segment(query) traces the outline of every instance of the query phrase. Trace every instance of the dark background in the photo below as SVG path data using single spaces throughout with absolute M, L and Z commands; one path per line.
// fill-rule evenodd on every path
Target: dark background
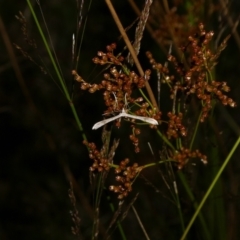
M 0 43 L 0 222 L 0 240 L 29 239 L 66 239 L 74 239 L 71 230 L 72 223 L 69 211 L 73 208 L 68 197 L 69 181 L 73 181 L 78 187 L 76 191 L 77 203 L 84 239 L 90 239 L 92 219 L 91 194 L 88 169 L 91 164 L 86 147 L 82 143 L 82 137 L 77 127 L 67 101 L 53 80 L 55 76 L 48 56 L 27 5 L 26 1 L 0 1 L 0 14 L 2 23 Z M 119 33 L 104 1 L 93 1 L 91 9 L 87 12 L 88 1 L 85 1 L 83 16 L 88 18 L 80 56 L 79 73 L 87 81 L 92 82 L 101 80 L 100 67 L 95 67 L 91 60 L 99 50 L 105 50 L 105 45 L 118 41 Z M 176 212 L 175 207 L 166 200 L 165 196 L 167 190 L 157 170 L 146 170 L 146 176 L 166 192 L 156 194 L 155 190 L 142 181 L 135 187 L 142 192 L 135 206 L 141 208 L 140 214 L 152 239 L 159 239 L 159 235 L 167 239 L 178 239 L 180 228 L 175 216 Z M 41 1 L 41 5 L 57 57 L 69 89 L 71 89 L 73 80 L 71 75 L 72 65 L 71 59 L 72 35 L 75 31 L 76 27 L 77 10 L 75 1 Z M 80 90 L 79 86 L 75 83 L 74 94 L 74 101 L 88 140 L 101 144 L 101 131 L 91 131 L 92 125 L 101 119 L 104 108 L 100 94 L 91 94 Z M 239 104 L 240 100 L 239 90 L 240 50 L 232 36 L 227 47 L 222 54 L 216 69 L 218 81 L 227 81 L 232 90 L 229 95 Z M 225 200 L 226 211 L 235 211 L 235 219 L 228 218 L 227 228 L 239 225 L 239 166 L 239 150 L 232 159 L 222 178 L 224 186 L 224 195 L 219 197 Z M 239 129 L 230 124 L 227 112 L 223 112 L 217 108 L 218 127 L 223 135 L 222 161 L 235 141 Z M 131 143 L 122 130 L 115 134 L 123 139 L 120 144 L 116 158 L 116 162 L 128 156 L 141 163 L 146 163 L 151 156 L 148 149 L 142 151 L 141 155 L 132 154 Z M 127 1 L 113 1 L 124 26 L 128 26 L 137 18 Z M 151 50 L 159 61 L 165 61 L 165 56 L 146 31 L 142 45 L 140 59 L 144 59 L 144 51 Z M 36 41 L 38 49 L 32 49 L 25 41 L 20 29 L 22 25 L 14 18 L 20 10 L 26 18 L 29 33 Z M 123 224 L 130 239 L 144 239 L 138 225 L 131 213 Z M 195 181 L 200 184 L 199 196 L 207 189 L 209 182 L 201 182 L 201 174 L 205 174 L 206 167 L 198 167 L 197 176 L 188 175 L 191 181 Z M 53 73 L 53 77 L 40 71 L 39 67 L 25 57 L 13 47 L 13 43 L 17 44 L 33 58 L 40 66 L 44 65 L 49 73 Z M 105 195 L 102 206 L 103 212 L 101 218 L 103 226 L 109 221 L 111 215 Z M 239 108 L 234 109 L 226 108 L 231 118 L 238 124 L 240 120 Z M 218 15 L 214 14 L 207 30 L 219 31 Z M 239 1 L 232 1 L 231 15 L 235 20 L 239 14 Z M 14 49 L 15 58 L 20 71 L 17 72 L 8 49 Z M 233 239 L 238 239 L 239 229 L 233 227 Z M 152 138 L 153 146 L 157 148 L 158 141 Z M 143 62 L 143 67 L 149 67 L 146 58 Z M 183 202 L 184 208 L 188 209 L 189 202 Z M 130 29 L 129 36 L 133 37 L 134 29 Z M 119 40 L 119 50 L 125 45 Z M 34 7 L 41 17 L 36 2 Z M 9 37 L 9 41 L 5 42 L 3 37 Z M 118 239 L 118 234 L 112 239 Z M 202 138 L 203 143 L 207 138 Z M 143 2 L 139 1 L 139 7 Z M 164 107 L 168 107 L 167 101 Z

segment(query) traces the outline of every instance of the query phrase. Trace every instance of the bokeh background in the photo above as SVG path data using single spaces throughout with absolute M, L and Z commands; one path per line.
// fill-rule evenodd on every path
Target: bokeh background
M 0 240 L 31 239 L 39 240 L 70 239 L 77 239 L 71 232 L 72 221 L 69 211 L 73 209 L 68 194 L 71 180 L 75 187 L 75 192 L 81 223 L 82 239 L 90 239 L 92 222 L 92 195 L 88 170 L 91 163 L 86 148 L 82 143 L 82 136 L 77 127 L 67 102 L 54 80 L 56 79 L 52 66 L 26 2 L 22 1 L 3 0 L 0 4 L 1 29 L 0 46 L 0 232 Z M 152 239 L 179 239 L 181 232 L 176 207 L 169 200 L 169 193 L 158 169 L 151 169 L 144 174 L 150 182 L 150 187 L 144 179 L 136 183 L 136 192 L 140 192 L 136 207 Z M 83 19 L 88 18 L 83 39 L 78 72 L 88 82 L 97 82 L 101 80 L 101 67 L 96 67 L 91 61 L 99 50 L 105 50 L 105 46 L 113 42 L 117 42 L 120 52 L 125 44 L 119 39 L 119 33 L 104 1 L 93 0 L 89 12 L 88 7 L 89 1 L 84 0 Z M 76 31 L 77 13 L 76 1 L 54 0 L 50 1 L 41 1 L 41 6 L 58 60 L 69 89 L 72 89 L 72 34 Z M 217 199 L 222 200 L 225 214 L 221 222 L 226 229 L 228 239 L 239 239 L 239 214 L 240 210 L 239 187 L 240 177 L 239 151 L 238 149 L 223 175 L 221 182 L 223 194 L 209 200 L 213 203 Z M 238 40 L 239 28 L 236 24 L 235 36 L 231 37 L 225 50 L 221 55 L 216 70 L 216 78 L 220 81 L 227 81 L 231 89 L 230 96 L 240 105 L 240 46 Z M 208 147 L 218 148 L 220 164 L 225 158 L 240 132 L 238 126 L 240 121 L 239 106 L 235 109 L 216 108 L 217 130 L 221 135 L 219 146 L 211 145 L 207 127 L 199 142 Z M 74 89 L 74 101 L 85 132 L 89 140 L 101 146 L 101 131 L 91 131 L 92 125 L 101 119 L 104 107 L 100 92 L 93 95 L 80 89 L 76 83 Z M 224 37 L 231 32 L 228 21 L 224 16 L 220 1 L 206 1 L 198 20 L 206 23 L 207 30 L 212 30 L 218 35 L 221 30 Z M 209 185 L 212 171 L 216 166 L 210 164 L 206 167 L 201 166 L 184 170 L 195 193 L 200 198 Z M 146 146 L 139 155 L 135 154 L 127 137 L 129 129 L 115 132 L 117 138 L 122 139 L 116 156 L 116 161 L 128 157 L 141 163 L 146 163 L 154 159 Z M 161 45 L 146 30 L 141 47 L 140 59 L 144 68 L 150 68 L 144 53 L 149 49 L 160 63 L 166 61 L 167 42 L 160 38 Z M 129 1 L 113 1 L 113 3 L 125 27 L 130 26 L 137 16 Z M 129 239 L 145 239 L 132 213 L 131 212 L 123 223 Z M 25 16 L 30 37 L 35 39 L 37 46 L 36 50 L 27 44 L 21 31 L 21 25 L 15 17 L 20 10 Z M 101 232 L 105 230 L 112 216 L 106 194 L 102 199 Z M 229 14 L 235 24 L 239 19 L 240 2 L 236 0 L 228 4 Z M 179 185 L 184 213 L 190 217 L 193 209 L 183 190 Z M 180 1 L 169 1 L 172 10 L 177 5 L 180 16 L 186 14 L 186 6 Z M 150 16 L 154 27 L 158 24 L 156 4 Z M 34 62 L 25 57 L 13 45 L 18 45 L 31 56 Z M 158 141 L 146 133 L 145 137 L 153 141 L 153 148 L 159 152 Z M 41 15 L 37 1 L 32 3 L 41 20 Z M 200 239 L 195 228 L 189 239 Z M 135 26 L 128 31 L 129 36 L 133 40 Z M 163 109 L 171 105 L 165 97 Z M 116 231 L 111 239 L 122 239 Z M 137 6 L 141 9 L 145 1 L 138 1 Z M 205 210 L 211 215 L 211 202 Z M 38 66 L 44 66 L 48 74 L 42 72 Z M 186 20 L 179 18 L 179 23 L 185 24 Z M 151 86 L 156 89 L 154 79 Z M 117 203 L 113 194 L 112 201 Z M 158 18 L 162 20 L 161 11 Z M 176 31 L 176 36 L 182 34 Z M 210 175 L 203 180 L 203 176 Z M 163 2 L 154 0 L 160 4 Z

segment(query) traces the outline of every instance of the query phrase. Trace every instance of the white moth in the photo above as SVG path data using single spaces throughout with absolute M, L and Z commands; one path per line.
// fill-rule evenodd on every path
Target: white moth
M 94 125 L 92 129 L 95 130 L 103 126 L 108 123 L 120 118 L 124 117 L 140 120 L 144 122 L 146 122 L 153 125 L 158 125 L 158 123 L 155 119 L 147 117 L 132 115 L 127 113 L 123 107 L 121 114 L 120 112 L 117 116 L 116 116 L 106 119 L 103 120 L 98 122 L 95 124 Z

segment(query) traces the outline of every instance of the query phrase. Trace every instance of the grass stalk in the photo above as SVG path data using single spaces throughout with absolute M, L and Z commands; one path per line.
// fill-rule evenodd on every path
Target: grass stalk
M 212 182 L 203 198 L 194 214 L 191 219 L 189 223 L 186 228 L 185 232 L 184 233 L 181 237 L 180 240 L 184 240 L 186 237 L 195 220 L 202 208 L 206 201 L 213 189 L 221 175 L 223 171 L 226 167 L 240 143 L 240 137 L 238 137 L 238 138 L 228 155 L 221 167 L 215 176 Z
M 117 14 L 110 0 L 105 0 L 108 7 L 117 26 L 125 42 L 128 49 L 132 56 L 134 62 L 139 72 L 140 76 L 144 77 L 144 72 L 138 59 L 135 51 L 125 31 Z M 155 98 L 150 86 L 148 82 L 147 81 L 145 82 L 147 93 L 148 91 L 149 97 L 154 107 L 158 109 L 158 105 Z
M 40 34 L 48 54 L 51 61 L 56 74 L 59 81 L 62 89 L 67 100 L 69 104 L 76 122 L 78 127 L 81 132 L 81 133 L 83 140 L 87 140 L 87 138 L 83 130 L 83 128 L 79 118 L 75 107 L 73 102 L 72 101 L 69 93 L 63 78 L 62 77 L 58 68 L 55 60 L 52 53 L 48 43 L 42 29 L 34 10 L 30 0 L 27 0 L 28 5 L 33 17 L 36 24 L 38 30 Z

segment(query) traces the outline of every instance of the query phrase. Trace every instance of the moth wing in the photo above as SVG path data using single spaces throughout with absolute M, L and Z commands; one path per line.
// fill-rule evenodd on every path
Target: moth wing
M 105 119 L 94 124 L 94 127 L 93 125 L 92 129 L 95 130 L 103 126 L 108 123 L 117 119 L 121 117 L 122 116 L 118 115 L 107 119 Z
M 147 117 L 132 115 L 125 112 L 121 113 L 122 117 L 128 117 L 133 119 L 137 119 L 151 124 L 154 125 L 158 125 L 158 123 L 155 119 Z

